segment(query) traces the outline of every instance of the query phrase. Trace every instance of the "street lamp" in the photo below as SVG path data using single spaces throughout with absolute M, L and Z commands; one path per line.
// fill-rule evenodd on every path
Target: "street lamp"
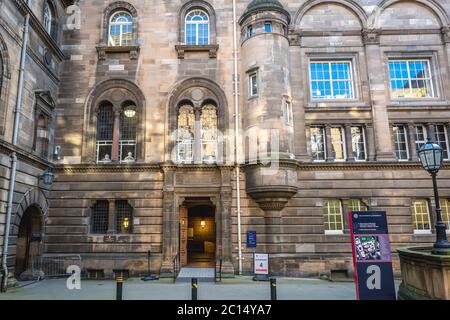
M 53 184 L 54 178 L 54 174 L 52 173 L 50 168 L 49 168 L 38 178 L 41 180 L 43 180 L 44 185 L 45 185 L 49 186 Z
M 441 210 L 436 178 L 437 173 L 443 165 L 443 151 L 440 145 L 432 142 L 431 138 L 427 138 L 427 143 L 418 150 L 418 155 L 424 169 L 429 172 L 432 177 L 435 201 L 436 209 L 436 222 L 435 226 L 436 230 L 436 241 L 433 247 L 432 253 L 435 254 L 450 255 L 450 244 L 447 239 L 446 231 L 446 227 L 442 220 Z

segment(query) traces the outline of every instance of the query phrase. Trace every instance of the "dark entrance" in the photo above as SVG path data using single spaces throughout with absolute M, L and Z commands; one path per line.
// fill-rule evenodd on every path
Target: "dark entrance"
M 211 205 L 205 204 L 186 203 L 188 204 L 180 209 L 180 254 L 182 266 L 199 267 L 214 267 L 215 263 L 216 243 L 215 207 Z
M 31 271 L 33 258 L 40 255 L 41 233 L 41 215 L 39 209 L 36 207 L 32 206 L 25 211 L 22 217 L 19 228 L 16 249 L 16 253 L 15 276 L 20 280 L 23 273 Z

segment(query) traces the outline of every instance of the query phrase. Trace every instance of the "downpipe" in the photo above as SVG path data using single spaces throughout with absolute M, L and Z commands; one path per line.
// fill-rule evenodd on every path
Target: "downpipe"
M 238 62 L 237 29 L 237 17 L 236 0 L 233 0 L 233 51 L 234 73 L 233 77 L 234 85 L 234 103 L 235 111 L 234 109 L 235 117 L 235 162 L 236 186 L 237 208 L 237 216 L 238 238 L 238 274 L 242 276 L 242 245 L 241 224 L 240 179 L 240 175 L 239 158 L 240 154 L 239 143 L 239 123 L 240 119 L 239 114 L 239 96 L 238 73 Z
M 9 272 L 7 262 L 10 231 L 13 206 L 13 201 L 17 167 L 17 155 L 15 151 L 11 155 L 11 166 L 8 193 L 8 197 L 6 221 L 4 232 L 4 237 L 2 255 L 2 267 L 3 273 L 1 285 L 1 292 L 7 292 L 8 276 Z M 14 125 L 12 141 L 12 145 L 16 147 L 17 143 L 19 130 L 20 115 L 22 107 L 23 88 L 25 67 L 29 35 L 30 15 L 26 14 L 24 22 L 23 33 L 23 42 L 21 50 L 19 69 L 18 89 L 17 93 L 15 110 Z M 31 5 L 29 0 L 26 1 L 27 6 Z

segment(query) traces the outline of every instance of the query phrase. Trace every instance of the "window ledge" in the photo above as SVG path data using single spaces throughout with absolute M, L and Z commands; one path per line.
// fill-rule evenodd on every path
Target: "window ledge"
M 140 50 L 140 47 L 136 45 L 134 46 L 108 46 L 100 45 L 96 47 L 96 48 L 98 55 L 98 59 L 101 60 L 106 60 L 107 56 L 107 54 L 122 53 L 129 53 L 130 57 L 131 60 L 135 60 L 138 58 L 138 54 Z
M 345 233 L 341 230 L 325 230 L 325 235 L 342 235 Z
M 217 52 L 219 48 L 219 45 L 215 44 L 216 45 L 176 45 L 175 48 L 176 52 L 177 50 L 178 58 L 180 59 L 184 59 L 185 57 L 185 52 L 208 52 L 210 58 L 217 58 Z
M 430 235 L 432 234 L 431 230 L 414 230 L 414 235 Z
M 371 105 L 359 101 L 349 100 L 342 100 L 338 101 L 328 100 L 322 100 L 320 101 L 310 101 L 305 107 L 305 111 L 324 111 L 333 110 L 340 111 L 338 110 L 345 111 L 349 111 L 359 109 L 364 109 L 371 110 Z
M 450 101 L 446 100 L 439 100 L 431 99 L 429 100 L 418 100 L 396 101 L 392 101 L 387 104 L 387 108 L 393 110 L 418 110 L 422 111 L 425 110 L 448 109 L 450 106 Z

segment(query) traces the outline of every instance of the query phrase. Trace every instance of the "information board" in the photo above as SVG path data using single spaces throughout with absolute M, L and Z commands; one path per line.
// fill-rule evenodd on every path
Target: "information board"
M 247 231 L 247 247 L 250 248 L 255 248 L 257 246 L 257 242 L 256 231 Z
M 356 289 L 358 300 L 395 300 L 396 298 L 393 274 L 391 253 L 386 212 L 382 211 L 355 211 L 349 213 L 349 222 L 350 226 Z

